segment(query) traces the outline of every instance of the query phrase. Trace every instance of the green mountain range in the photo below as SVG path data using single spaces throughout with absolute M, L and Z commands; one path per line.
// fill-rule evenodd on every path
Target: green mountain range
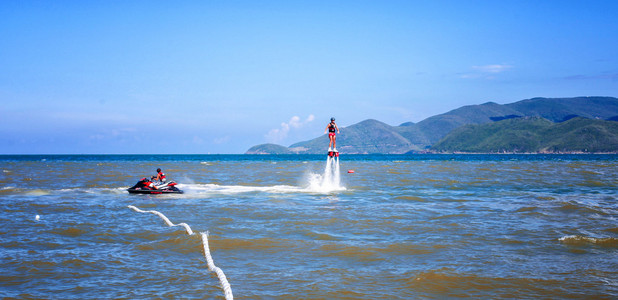
M 587 119 L 580 117 L 573 118 L 564 122 L 555 123 L 540 117 L 526 117 L 500 121 L 492 123 L 477 125 L 465 125 L 454 130 L 439 142 L 433 145 L 431 149 L 437 152 L 490 153 L 563 153 L 568 152 L 589 153 L 616 152 L 618 148 L 618 122 L 612 121 Z
M 534 98 L 503 105 L 492 102 L 476 105 L 465 106 L 442 114 L 430 117 L 417 123 L 407 122 L 397 126 L 392 126 L 376 120 L 368 120 L 340 129 L 341 133 L 337 138 L 338 151 L 343 154 L 367 154 L 371 153 L 398 154 L 413 152 L 598 152 L 618 152 L 618 145 L 614 142 L 618 117 L 618 99 L 611 97 L 578 97 L 574 98 Z M 288 147 L 271 144 L 264 144 L 251 147 L 246 154 L 285 154 L 294 153 L 323 154 L 328 146 L 328 139 L 323 135 L 312 140 L 296 143 Z M 585 138 L 587 142 L 576 142 Z

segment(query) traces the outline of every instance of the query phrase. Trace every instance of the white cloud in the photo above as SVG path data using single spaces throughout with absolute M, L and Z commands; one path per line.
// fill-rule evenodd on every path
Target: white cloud
M 231 139 L 231 137 L 229 136 L 225 136 L 223 137 L 219 137 L 214 139 L 213 142 L 216 144 L 224 144 L 228 143 Z
M 485 73 L 501 73 L 513 67 L 511 65 L 501 64 L 492 64 L 494 65 L 474 66 L 472 68 L 480 72 Z
M 193 144 L 196 144 L 200 145 L 204 143 L 204 140 L 198 136 L 194 136 L 192 140 Z
M 116 128 L 112 129 L 106 129 L 100 132 L 90 135 L 89 138 L 92 141 L 101 141 L 114 139 L 118 140 L 124 138 L 128 138 L 134 135 L 138 130 L 135 128 Z
M 494 79 L 494 74 L 502 73 L 512 68 L 512 65 L 504 64 L 493 64 L 489 65 L 477 66 L 472 66 L 473 72 L 469 72 L 460 74 L 460 78 L 471 79 L 481 78 L 486 79 Z
M 294 116 L 287 122 L 282 122 L 280 128 L 273 129 L 268 132 L 265 136 L 268 142 L 275 143 L 280 142 L 286 138 L 291 129 L 298 129 L 311 122 L 315 119 L 315 115 L 311 114 L 302 122 L 300 117 Z

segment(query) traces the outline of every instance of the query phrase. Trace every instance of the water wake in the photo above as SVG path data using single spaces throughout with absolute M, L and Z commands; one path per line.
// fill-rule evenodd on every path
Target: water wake
M 196 195 L 201 196 L 206 194 L 219 195 L 229 195 L 247 193 L 270 193 L 275 194 L 298 193 L 329 193 L 346 189 L 341 183 L 341 171 L 338 157 L 328 157 L 322 174 L 310 173 L 304 178 L 304 182 L 301 186 L 285 185 L 260 186 L 244 185 L 225 185 L 196 183 L 189 178 L 184 178 L 182 183 L 178 183 L 178 188 L 185 192 L 183 196 L 175 195 L 173 197 L 192 197 Z M 120 192 L 125 192 L 122 188 Z
M 185 190 L 186 194 L 202 194 L 206 193 L 219 194 L 231 194 L 259 192 L 270 193 L 328 193 L 347 189 L 341 185 L 341 177 L 340 166 L 338 157 L 328 157 L 323 174 L 310 173 L 307 180 L 305 187 L 292 186 L 288 185 L 261 186 L 228 185 L 206 184 L 178 184 L 179 188 Z
M 202 184 L 178 184 L 179 188 L 184 190 L 186 194 L 203 194 L 207 193 L 216 194 L 234 194 L 258 192 L 273 193 L 287 193 L 302 192 L 305 190 L 299 187 L 286 185 L 264 186 L 255 186 L 233 185 Z
M 219 279 L 221 286 L 224 291 L 225 297 L 226 300 L 232 300 L 233 298 L 231 287 L 225 275 L 221 269 L 215 265 L 209 250 L 208 241 L 208 232 L 204 233 L 201 233 L 201 236 L 204 250 L 204 254 L 209 270 L 216 273 Z M 146 211 L 140 209 L 134 206 L 130 205 L 127 207 L 139 213 L 151 213 L 156 215 L 163 219 L 166 224 L 171 227 L 178 226 L 184 227 L 188 235 L 193 235 L 194 233 L 188 224 L 184 223 L 175 224 L 170 221 L 165 215 L 157 211 L 152 210 Z

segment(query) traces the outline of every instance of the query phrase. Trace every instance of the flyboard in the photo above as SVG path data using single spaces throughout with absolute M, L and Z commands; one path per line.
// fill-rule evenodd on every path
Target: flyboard
M 328 151 L 328 157 L 339 157 L 339 152 L 335 149 L 333 149 L 329 148 Z

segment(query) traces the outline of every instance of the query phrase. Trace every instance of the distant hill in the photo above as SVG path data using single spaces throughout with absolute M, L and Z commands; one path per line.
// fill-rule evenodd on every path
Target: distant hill
M 398 129 L 402 135 L 412 141 L 418 141 L 414 144 L 421 148 L 428 147 L 436 143 L 454 129 L 467 124 L 483 124 L 515 117 L 542 117 L 553 122 L 558 122 L 578 116 L 593 119 L 609 119 L 618 115 L 618 99 L 611 97 L 577 97 L 575 98 L 535 98 L 504 105 L 491 102 L 485 104 L 465 106 L 445 113 L 428 118 L 411 126 L 399 126 Z M 426 140 L 426 144 L 421 143 Z
M 398 127 L 397 130 L 405 137 L 412 141 L 416 141 L 415 144 L 422 148 L 427 148 L 438 141 L 454 129 L 466 124 L 479 124 L 492 122 L 491 118 L 508 115 L 521 115 L 521 113 L 506 106 L 491 102 L 483 104 L 466 106 L 450 111 L 446 113 L 430 117 L 412 126 Z
M 606 120 L 618 115 L 618 99 L 611 97 L 577 97 L 575 98 L 536 98 L 520 101 L 510 104 L 504 105 L 519 112 L 520 116 L 539 116 L 554 122 L 561 122 L 576 116 L 592 119 L 601 119 Z
M 503 153 L 527 153 L 598 152 L 618 152 L 618 122 L 601 120 L 593 120 L 580 117 L 572 118 L 564 122 L 556 123 L 541 117 L 526 117 L 499 121 L 492 123 L 477 125 L 465 125 L 454 130 L 443 139 L 434 145 L 431 149 L 437 152 Z
M 274 144 L 263 144 L 255 146 L 254 146 L 249 149 L 245 154 L 294 154 L 294 152 L 293 152 L 286 147 L 280 145 Z
M 400 134 L 391 126 L 376 120 L 369 119 L 345 128 L 340 128 L 341 133 L 337 138 L 337 148 L 341 153 L 356 154 L 383 153 L 397 153 L 402 154 L 414 148 L 414 145 L 407 139 Z M 311 140 L 294 144 L 288 148 L 297 153 L 324 153 L 328 147 L 328 140 L 325 135 Z
M 618 99 L 611 97 L 577 97 L 575 98 L 534 98 L 503 105 L 492 102 L 476 105 L 464 106 L 446 113 L 430 117 L 417 123 L 407 122 L 397 126 L 391 126 L 376 120 L 366 120 L 348 127 L 340 128 L 342 134 L 337 137 L 338 150 L 342 153 L 350 154 L 373 153 L 395 154 L 412 152 L 435 151 L 433 146 L 454 130 L 465 125 L 482 124 L 535 117 L 544 119 L 550 123 L 563 122 L 579 117 L 596 120 L 618 120 Z M 328 140 L 324 135 L 308 141 L 299 142 L 287 147 L 270 144 L 257 145 L 251 148 L 247 153 L 282 153 L 286 148 L 292 153 L 323 153 L 328 145 Z

